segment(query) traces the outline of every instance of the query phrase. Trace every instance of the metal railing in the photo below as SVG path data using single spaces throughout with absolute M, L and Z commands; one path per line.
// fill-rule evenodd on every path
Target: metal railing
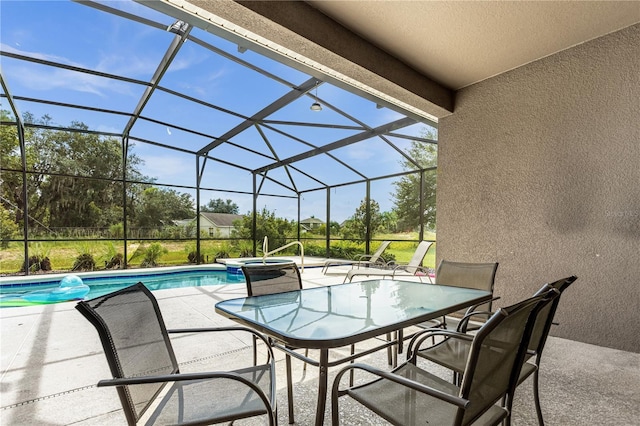
M 299 241 L 294 241 L 271 251 L 268 250 L 268 238 L 269 237 L 265 236 L 263 242 L 263 255 L 262 259 L 264 264 L 267 257 L 273 254 L 283 250 L 296 244 L 300 246 L 301 264 L 299 265 L 301 273 L 304 272 L 304 248 L 303 244 Z

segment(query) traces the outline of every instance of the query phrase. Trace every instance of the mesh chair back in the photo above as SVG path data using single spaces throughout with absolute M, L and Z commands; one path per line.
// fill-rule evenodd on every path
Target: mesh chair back
M 378 248 L 371 256 L 368 260 L 369 263 L 373 264 L 377 262 L 379 260 L 383 253 L 390 244 L 392 242 L 388 241 L 383 241 Z
M 560 294 L 550 303 L 543 307 L 538 314 L 536 321 L 533 327 L 532 333 L 529 345 L 529 350 L 534 352 L 538 355 L 540 355 L 545 344 L 549 333 L 556 310 L 560 300 L 560 295 L 578 278 L 575 276 L 571 276 L 543 286 L 535 295 L 545 294 L 551 288 L 558 290 Z
M 479 289 L 493 293 L 496 272 L 498 267 L 498 263 L 469 263 L 448 261 L 443 259 L 438 266 L 436 273 L 436 283 L 442 285 Z M 482 311 L 491 311 L 491 300 L 485 304 L 479 305 L 475 310 Z
M 244 274 L 246 283 L 248 296 L 252 296 L 279 293 L 303 289 L 299 270 L 295 262 L 289 263 L 257 264 L 241 266 Z
M 515 305 L 499 309 L 484 325 L 478 332 L 472 343 L 460 391 L 460 396 L 472 401 L 468 409 L 458 415 L 462 417 L 460 424 L 467 424 L 473 421 L 511 390 L 515 388 L 515 381 L 519 374 L 535 317 L 540 308 L 551 300 L 558 293 L 551 289 L 550 292 L 527 299 Z
M 429 241 L 421 241 L 417 247 L 412 257 L 409 262 L 404 269 L 409 273 L 414 274 L 418 271 L 418 267 L 422 266 L 425 257 L 429 249 L 433 243 Z
M 148 375 L 158 375 L 179 373 L 179 369 L 156 299 L 141 282 L 122 290 L 86 301 L 79 302 L 76 307 L 97 329 L 113 378 L 123 378 Z M 132 386 L 118 386 L 117 389 L 128 423 L 135 424 L 145 411 L 165 384 L 152 383 Z

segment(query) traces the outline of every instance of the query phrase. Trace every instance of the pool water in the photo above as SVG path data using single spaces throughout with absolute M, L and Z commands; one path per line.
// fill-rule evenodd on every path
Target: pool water
M 151 274 L 128 275 L 96 277 L 87 277 L 82 279 L 83 283 L 89 286 L 90 290 L 84 299 L 89 299 L 101 296 L 137 283 L 142 282 L 152 291 L 156 290 L 178 288 L 244 283 L 244 275 L 230 274 L 223 270 L 202 270 L 196 271 L 162 272 Z M 32 291 L 52 290 L 59 286 L 60 280 L 51 280 L 45 281 L 45 277 L 39 277 L 40 282 L 24 283 L 19 283 L 0 285 L 0 305 L 8 306 L 10 301 Z

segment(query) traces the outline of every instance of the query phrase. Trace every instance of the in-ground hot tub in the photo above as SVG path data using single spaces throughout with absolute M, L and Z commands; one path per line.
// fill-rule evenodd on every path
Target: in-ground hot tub
M 240 259 L 226 260 L 225 262 L 227 273 L 231 275 L 243 275 L 241 267 L 245 265 L 258 264 L 279 264 L 294 263 L 294 261 L 289 259 L 281 259 L 269 258 L 265 259 L 257 258 L 252 258 L 248 259 Z

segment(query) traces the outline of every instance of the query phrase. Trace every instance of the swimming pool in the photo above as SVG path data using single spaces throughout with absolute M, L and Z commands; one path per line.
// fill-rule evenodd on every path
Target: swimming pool
M 240 274 L 230 274 L 225 269 L 215 268 L 203 268 L 180 270 L 175 268 L 171 270 L 159 270 L 152 272 L 131 270 L 97 274 L 75 274 L 81 277 L 83 283 L 89 286 L 89 292 L 83 299 L 91 299 L 137 283 L 141 281 L 152 291 L 173 288 L 196 287 L 218 285 L 244 283 L 244 276 Z M 61 281 L 67 274 L 54 277 L 41 276 L 31 277 L 22 277 L 11 280 L 4 279 L 0 281 L 0 307 L 11 307 L 38 304 L 25 302 L 24 296 L 30 293 L 57 289 Z

